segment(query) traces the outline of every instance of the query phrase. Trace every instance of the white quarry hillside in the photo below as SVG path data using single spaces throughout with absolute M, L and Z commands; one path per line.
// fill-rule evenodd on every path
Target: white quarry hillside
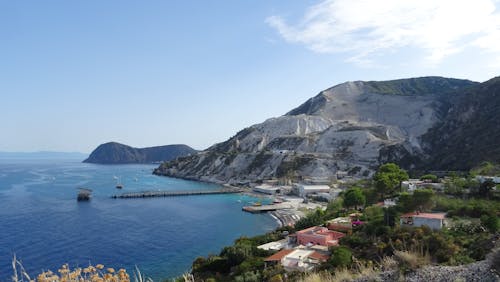
M 351 175 L 369 176 L 391 148 L 397 148 L 411 154 L 419 154 L 421 150 L 420 137 L 441 120 L 443 105 L 454 97 L 453 91 L 474 84 L 470 81 L 433 77 L 381 82 L 347 82 L 326 90 L 284 116 L 272 118 L 243 130 L 225 142 L 219 143 L 196 155 L 165 163 L 156 170 L 157 174 L 215 182 L 236 182 L 275 178 L 294 179 L 307 177 L 334 178 L 337 171 L 348 171 Z

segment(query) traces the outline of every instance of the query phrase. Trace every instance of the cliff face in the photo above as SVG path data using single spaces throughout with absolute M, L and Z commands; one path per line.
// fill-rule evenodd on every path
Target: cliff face
M 421 138 L 429 129 L 441 123 L 450 104 L 460 96 L 454 93 L 461 90 L 478 84 L 470 81 L 435 77 L 425 77 L 381 82 L 347 82 L 323 91 L 300 106 L 283 116 L 269 119 L 262 123 L 244 129 L 228 140 L 215 145 L 200 153 L 163 164 L 154 172 L 158 174 L 216 182 L 249 181 L 274 177 L 333 177 L 339 169 L 354 175 L 369 176 L 382 161 L 398 156 L 418 156 L 424 153 Z
M 500 164 L 500 78 L 498 77 L 466 90 L 462 93 L 460 99 L 455 100 L 451 103 L 444 119 L 422 137 L 425 150 L 429 156 L 424 165 L 440 170 L 468 170 L 484 161 L 489 161 Z
M 84 162 L 85 163 L 112 164 L 141 163 L 149 163 L 167 161 L 173 160 L 178 157 L 186 156 L 198 152 L 187 145 L 171 145 L 143 148 L 135 148 L 115 142 L 110 142 L 101 145 L 96 148 Z

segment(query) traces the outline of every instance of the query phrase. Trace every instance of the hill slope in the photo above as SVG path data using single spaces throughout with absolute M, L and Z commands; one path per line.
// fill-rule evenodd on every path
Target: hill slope
M 141 163 L 149 163 L 174 160 L 175 158 L 190 155 L 197 151 L 186 145 L 171 145 L 143 148 L 135 148 L 122 144 L 114 142 L 110 142 L 101 145 L 96 148 L 84 162 L 87 163 L 110 164 Z
M 251 126 L 239 132 L 227 141 L 217 144 L 198 154 L 162 164 L 155 172 L 156 174 L 215 182 L 251 181 L 269 178 L 282 178 L 289 179 L 305 177 L 333 178 L 338 170 L 347 171 L 351 174 L 369 176 L 382 161 L 404 154 L 412 156 L 424 154 L 421 138 L 429 129 L 441 123 L 450 105 L 461 97 L 456 93 L 478 84 L 470 81 L 438 77 L 425 77 L 379 82 L 347 82 L 323 91 L 283 116 L 269 119 L 262 123 Z
M 489 161 L 500 164 L 500 77 L 498 77 L 466 90 L 456 102 L 451 104 L 447 113 L 443 120 L 425 134 L 422 139 L 424 143 L 425 150 L 429 156 L 425 165 L 438 170 L 468 170 L 484 161 Z

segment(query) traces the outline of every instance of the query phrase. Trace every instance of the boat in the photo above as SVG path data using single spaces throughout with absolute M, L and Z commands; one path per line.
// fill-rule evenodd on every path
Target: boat
M 91 196 L 92 191 L 91 189 L 83 188 L 79 188 L 78 187 L 79 191 L 77 198 L 77 201 L 90 201 L 92 194 Z
M 123 188 L 123 184 L 121 183 L 120 178 L 115 178 L 117 179 L 117 183 L 115 187 L 118 189 L 122 189 Z

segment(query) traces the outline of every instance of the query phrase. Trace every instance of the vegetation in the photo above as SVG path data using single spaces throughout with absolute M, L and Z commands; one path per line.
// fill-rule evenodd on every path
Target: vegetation
M 433 190 L 429 189 L 422 189 L 415 191 L 411 194 L 404 192 L 399 195 L 398 207 L 401 212 L 407 212 L 419 210 L 420 211 L 429 211 L 434 205 L 433 198 L 435 194 Z
M 347 248 L 343 246 L 332 249 L 332 252 L 331 256 L 329 260 L 329 263 L 336 267 L 346 267 L 351 265 L 352 261 L 352 253 L 349 248 Z
M 421 78 L 402 79 L 387 81 L 374 81 L 366 82 L 367 91 L 380 94 L 412 96 L 425 94 L 430 95 L 440 94 L 450 92 L 450 89 L 455 89 L 469 86 L 474 84 L 473 82 L 462 80 L 437 77 L 423 77 Z
M 375 187 L 378 193 L 383 197 L 390 195 L 394 195 L 398 190 L 400 186 L 402 181 L 407 180 L 409 177 L 406 171 L 402 170 L 399 166 L 393 163 L 388 163 L 383 165 L 382 165 L 374 176 L 373 179 L 375 183 Z
M 348 208 L 353 207 L 356 209 L 360 206 L 364 206 L 366 202 L 366 198 L 362 191 L 360 187 L 355 187 L 346 191 L 344 197 L 344 206 Z
M 90 265 L 84 268 L 77 268 L 71 269 L 66 263 L 55 273 L 49 270 L 44 271 L 36 276 L 36 281 L 39 282 L 131 282 L 130 276 L 125 269 L 120 269 L 116 272 L 114 268 L 106 268 L 101 263 L 94 266 Z M 12 277 L 12 282 L 30 282 L 35 280 L 30 277 L 19 260 L 14 256 L 12 263 L 14 273 Z M 134 276 L 134 282 L 152 282 L 152 279 L 144 276 L 137 267 Z
M 422 176 L 421 175 L 420 180 L 426 180 L 430 181 L 434 183 L 437 183 L 438 181 L 438 177 L 435 175 L 431 174 L 427 174 Z

